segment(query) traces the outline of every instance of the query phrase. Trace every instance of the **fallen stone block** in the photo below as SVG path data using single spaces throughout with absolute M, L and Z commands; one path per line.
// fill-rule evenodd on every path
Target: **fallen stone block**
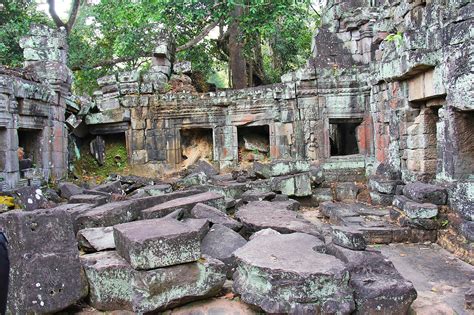
M 249 237 L 249 241 L 254 239 L 258 237 L 270 235 L 278 235 L 282 234 L 270 228 L 268 228 L 266 229 L 260 230 L 254 233 Z
M 159 196 L 167 193 L 171 193 L 172 192 L 172 188 L 171 185 L 167 184 L 160 184 L 158 185 L 152 185 L 143 187 L 142 190 L 147 194 L 151 196 Z
M 233 219 L 228 216 L 223 212 L 215 208 L 201 203 L 197 203 L 192 209 L 190 215 L 192 218 L 201 219 L 206 219 L 213 224 L 220 224 L 229 228 L 237 232 L 242 227 L 241 223 Z
M 311 183 L 309 173 L 301 173 L 299 174 L 276 177 L 272 177 L 270 181 L 271 189 L 272 191 L 276 192 L 290 196 L 295 196 L 300 197 L 309 196 L 312 194 L 311 189 Z
M 76 195 L 82 194 L 84 189 L 72 183 L 64 182 L 63 182 L 59 184 L 59 188 L 60 194 L 62 198 L 69 199 L 71 196 Z
M 336 200 L 341 201 L 355 201 L 357 197 L 358 191 L 359 193 L 359 188 L 355 183 L 351 182 L 346 182 L 342 183 L 337 183 L 335 188 Z
M 324 247 L 324 243 L 316 237 L 301 233 L 294 233 L 285 235 L 270 235 L 253 239 L 235 252 L 237 267 L 234 277 L 234 290 L 239 294 L 244 302 L 258 306 L 268 313 L 282 313 L 297 314 L 340 313 L 347 314 L 353 311 L 355 307 L 349 282 L 350 275 L 343 262 L 332 256 L 317 252 L 318 248 Z M 305 253 L 302 257 L 301 253 Z
M 188 226 L 190 229 L 199 231 L 198 232 L 199 240 L 203 241 L 202 240 L 207 234 L 210 228 L 210 224 L 208 220 L 206 219 L 201 219 L 187 218 L 179 222 L 181 222 Z
M 367 244 L 364 238 L 363 233 L 353 228 L 336 226 L 332 226 L 332 239 L 334 244 L 350 249 L 355 250 L 364 250 Z
M 109 193 L 110 194 L 114 193 L 118 194 L 122 194 L 123 192 L 122 186 L 120 180 L 115 180 L 117 181 L 108 182 L 95 187 L 92 189 L 101 192 Z
M 15 199 L 17 204 L 18 204 L 26 211 L 31 211 L 43 208 L 49 208 L 50 204 L 49 203 L 44 196 L 42 191 L 39 187 L 31 186 L 22 187 L 14 190 L 12 194 Z
M 92 252 L 108 250 L 115 249 L 115 245 L 112 227 L 100 227 L 96 228 L 91 228 L 80 230 L 77 235 L 77 237 L 79 248 L 86 252 Z
M 203 203 L 217 208 L 224 209 L 225 207 L 225 203 L 224 196 L 213 192 L 204 192 L 202 193 L 196 194 L 167 201 L 150 208 L 141 211 L 141 217 L 144 219 L 149 219 L 160 218 L 172 212 L 177 209 L 183 209 L 188 216 L 190 212 L 195 205 L 199 203 Z
M 121 224 L 114 226 L 114 236 L 117 252 L 130 263 L 133 268 L 139 270 L 147 270 L 156 268 L 181 264 L 198 260 L 201 254 L 199 232 L 197 228 L 172 219 L 153 219 L 151 220 L 144 220 Z
M 420 182 L 406 184 L 403 190 L 403 194 L 410 199 L 416 202 L 421 203 L 431 203 L 437 205 L 445 205 L 447 202 L 447 193 L 446 189 L 440 186 L 422 183 Z
M 248 190 L 242 194 L 241 199 L 245 202 L 255 201 L 259 201 L 268 200 L 269 201 L 274 199 L 276 195 L 274 192 L 264 192 L 256 190 Z
M 331 188 L 315 188 L 317 189 L 313 189 L 313 197 L 318 204 L 328 201 L 333 201 L 333 193 Z
M 190 166 L 188 167 L 187 171 L 191 173 L 203 173 L 209 178 L 211 177 L 219 174 L 218 170 L 212 165 L 208 162 L 204 160 L 201 159 L 196 162 Z
M 220 224 L 214 224 L 202 241 L 201 246 L 201 250 L 202 254 L 215 258 L 225 263 L 227 270 L 227 277 L 232 279 L 232 274 L 235 267 L 235 259 L 233 256 L 233 252 L 247 243 L 247 241 L 238 233 Z
M 341 223 L 341 219 L 347 217 L 356 217 L 360 215 L 360 214 L 350 208 L 347 204 L 328 201 L 329 202 L 324 202 L 320 204 L 320 210 L 323 215 L 329 219 L 332 224 L 337 224 Z
M 127 310 L 133 311 L 132 298 L 132 281 L 134 277 L 134 272 L 129 263 L 114 251 L 105 251 L 81 256 L 81 260 L 89 285 L 89 292 L 88 301 L 91 306 L 100 311 Z
M 402 181 L 398 180 L 392 180 L 376 176 L 375 176 L 369 179 L 368 185 L 369 189 L 379 192 L 379 193 L 388 194 L 394 195 L 396 192 L 397 186 L 403 183 Z
M 106 204 L 82 213 L 76 217 L 74 225 L 79 229 L 111 226 L 137 220 L 140 216 L 141 210 L 146 209 L 158 204 L 174 199 L 201 193 L 197 190 L 184 190 L 158 196 L 153 196 L 128 200 Z M 170 211 L 168 214 L 174 211 Z
M 132 282 L 133 291 L 132 296 L 133 311 L 140 314 L 150 312 L 156 312 L 176 307 L 190 302 L 215 296 L 222 288 L 226 279 L 226 269 L 224 263 L 208 256 L 204 256 L 200 261 L 147 271 L 135 272 Z
M 393 199 L 394 199 L 394 195 L 390 194 L 386 194 L 375 191 L 370 191 L 369 194 L 371 199 L 371 203 L 374 205 L 383 206 L 388 206 L 392 205 Z
M 301 206 L 300 202 L 297 201 L 293 199 L 288 199 L 290 200 L 282 201 L 272 201 L 273 204 L 278 208 L 283 208 L 292 211 L 297 211 L 300 207 Z
M 335 245 L 328 247 L 328 252 L 345 262 L 351 274 L 350 285 L 354 290 L 354 296 L 357 310 L 357 314 L 388 314 L 392 315 L 403 314 L 407 314 L 413 301 L 416 299 L 417 295 L 412 283 L 404 279 L 389 260 L 379 252 L 375 251 L 354 251 Z
M 474 310 L 474 286 L 472 286 L 465 294 L 465 308 L 468 310 Z
M 84 203 L 91 204 L 97 206 L 103 205 L 103 204 L 107 203 L 108 199 L 108 197 L 100 195 L 85 194 L 82 194 L 78 195 L 71 196 L 68 203 Z
M 297 232 L 307 233 L 321 238 L 320 230 L 314 225 L 308 221 L 300 217 L 296 212 L 288 210 L 282 206 L 278 207 L 278 203 L 274 203 L 266 201 L 260 201 L 258 202 L 251 202 L 239 208 L 235 216 L 243 225 L 243 227 L 240 233 L 247 238 L 254 233 L 263 229 L 270 228 L 284 234 Z
M 73 231 L 73 227 L 71 219 L 67 212 L 63 210 L 38 210 L 29 212 L 19 211 L 13 211 L 0 215 L 0 224 L 8 238 L 8 245 L 10 264 L 10 278 L 7 314 L 52 313 L 62 310 L 73 304 L 86 295 L 86 286 L 81 270 L 77 246 Z
M 421 203 L 415 202 L 402 195 L 396 195 L 393 201 L 393 206 L 394 206 L 404 211 L 404 212 L 409 218 L 416 219 L 428 219 L 436 217 L 438 214 L 438 206 L 428 203 Z
M 269 163 L 253 162 L 253 169 L 256 175 L 263 178 L 267 178 L 281 176 L 289 175 L 306 172 L 310 171 L 310 163 L 306 161 L 299 161 L 282 160 L 278 161 L 273 161 Z

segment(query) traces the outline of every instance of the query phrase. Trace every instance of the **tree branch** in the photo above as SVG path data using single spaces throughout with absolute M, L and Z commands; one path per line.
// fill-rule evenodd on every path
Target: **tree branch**
M 185 44 L 178 47 L 177 46 L 176 52 L 182 51 L 191 48 L 197 44 L 208 35 L 210 31 L 216 27 L 220 22 L 221 20 L 219 19 L 215 21 L 206 26 L 202 31 L 202 32 L 192 39 Z
M 66 27 L 66 25 L 59 17 L 56 12 L 55 7 L 55 0 L 47 0 L 47 2 L 49 6 L 49 12 L 53 20 L 58 28 L 62 27 Z
M 69 34 L 75 23 L 78 13 L 80 5 L 80 1 L 78 0 L 74 0 L 72 6 L 71 13 L 70 13 L 68 21 L 66 25 L 66 29 Z

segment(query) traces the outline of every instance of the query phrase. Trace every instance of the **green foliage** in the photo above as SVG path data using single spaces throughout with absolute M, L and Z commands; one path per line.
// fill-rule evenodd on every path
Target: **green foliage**
M 392 33 L 386 36 L 385 41 L 390 42 L 396 42 L 394 43 L 398 46 L 396 47 L 400 46 L 403 41 L 403 32 L 399 32 L 395 33 Z
M 6 65 L 12 67 L 22 67 L 23 55 L 21 47 L 19 45 L 19 39 L 28 32 L 31 24 L 34 23 L 48 23 L 48 18 L 43 14 L 36 10 L 36 4 L 34 0 L 1 0 L 0 17 L 0 64 Z

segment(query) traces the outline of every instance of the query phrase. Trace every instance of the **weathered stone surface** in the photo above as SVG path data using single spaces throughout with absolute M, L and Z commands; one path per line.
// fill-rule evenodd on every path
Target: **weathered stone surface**
M 123 192 L 121 183 L 119 180 L 115 180 L 117 181 L 108 182 L 101 185 L 97 186 L 93 188 L 94 190 L 107 193 L 111 193 L 122 194 Z
M 402 195 L 398 195 L 394 197 L 393 206 L 403 210 L 406 215 L 410 218 L 415 219 L 428 219 L 436 217 L 438 214 L 438 206 L 428 203 L 421 203 L 415 202 Z
M 136 220 L 139 218 L 141 210 L 149 208 L 155 205 L 177 198 L 188 196 L 199 193 L 201 191 L 193 190 L 185 190 L 162 195 L 139 198 L 106 204 L 84 212 L 78 215 L 75 220 L 75 226 L 79 229 L 111 226 Z
M 59 184 L 59 189 L 61 197 L 64 198 L 69 199 L 71 196 L 76 195 L 82 194 L 84 189 L 72 183 L 64 182 Z
M 77 238 L 79 246 L 83 251 L 88 252 L 93 252 L 107 250 L 115 249 L 115 245 L 112 227 L 99 227 L 97 228 L 91 228 L 80 230 L 77 234 Z
M 377 191 L 370 191 L 369 193 L 371 200 L 372 204 L 375 205 L 384 206 L 388 206 L 392 205 L 394 197 L 394 195 L 390 194 L 381 193 Z
M 273 161 L 269 163 L 254 162 L 253 167 L 254 172 L 259 176 L 266 178 L 281 176 L 290 175 L 304 172 L 308 172 L 310 169 L 310 164 L 306 161 L 298 161 L 283 160 L 279 161 Z
M 298 216 L 298 214 L 283 207 L 278 207 L 277 203 L 274 203 L 266 201 L 261 201 L 257 202 L 251 202 L 239 208 L 235 216 L 244 225 L 240 233 L 245 237 L 248 237 L 255 232 L 263 229 L 270 228 L 282 233 L 286 233 L 301 232 L 306 233 L 320 237 L 320 232 L 317 227 L 306 220 Z
M 333 193 L 331 188 L 317 188 L 313 190 L 313 198 L 319 203 L 317 204 L 328 201 L 333 201 Z
M 299 173 L 299 174 L 283 176 L 275 177 L 271 177 L 271 190 L 285 195 L 292 196 L 302 197 L 311 195 L 311 183 L 309 173 Z
M 265 228 L 267 229 L 260 230 L 254 233 L 249 237 L 249 241 L 261 236 L 272 235 L 278 235 L 282 234 L 270 228 Z
M 226 278 L 225 271 L 225 265 L 220 261 L 204 255 L 201 261 L 146 271 L 136 272 L 132 281 L 133 291 L 133 310 L 138 313 L 143 313 L 168 309 L 193 301 L 207 298 L 216 295 L 222 287 Z
M 153 196 L 157 196 L 172 192 L 172 188 L 171 185 L 167 184 L 159 184 L 157 185 L 152 185 L 143 187 L 142 190 L 148 195 Z
M 142 313 L 165 310 L 174 307 L 193 301 L 210 297 L 218 293 L 225 281 L 225 267 L 223 263 L 210 257 L 204 257 L 202 261 L 145 271 L 136 271 L 119 255 L 113 251 L 108 252 L 101 252 L 82 256 L 81 260 L 89 282 L 90 292 L 89 298 L 91 305 L 95 308 L 103 311 L 126 310 Z
M 132 311 L 132 280 L 134 277 L 133 270 L 127 261 L 122 258 L 116 251 L 105 251 L 81 256 L 81 260 L 89 285 L 89 292 L 88 301 L 92 307 L 101 311 L 124 310 Z
M 403 183 L 399 180 L 391 180 L 380 177 L 378 177 L 374 176 L 369 179 L 368 185 L 371 190 L 374 190 L 380 193 L 389 194 L 395 194 L 397 186 Z
M 416 299 L 417 294 L 411 282 L 404 279 L 398 272 L 390 261 L 378 251 L 354 251 L 334 245 L 328 248 L 328 252 L 345 262 L 351 274 L 350 285 L 355 290 L 354 295 L 357 310 L 357 314 L 375 314 L 380 312 L 384 314 L 407 314 L 411 304 Z
M 248 190 L 242 194 L 241 199 L 245 202 L 256 201 L 271 200 L 275 198 L 276 194 L 273 192 L 264 192 L 256 190 Z
M 38 210 L 29 212 L 13 211 L 0 215 L 0 223 L 9 241 L 8 245 L 10 264 L 10 279 L 8 305 L 8 313 L 16 314 L 39 313 L 52 313 L 63 309 L 73 304 L 86 295 L 86 288 L 80 265 L 76 241 L 70 216 L 63 210 Z
M 356 250 L 364 250 L 366 247 L 366 242 L 363 236 L 363 233 L 353 228 L 334 226 L 332 229 L 332 239 L 335 244 L 349 249 Z
M 108 199 L 106 196 L 99 195 L 85 194 L 82 194 L 78 195 L 74 195 L 69 199 L 69 203 L 86 203 L 91 204 L 97 206 L 103 205 L 103 204 L 107 203 Z
M 15 197 L 16 201 L 24 210 L 29 211 L 44 208 L 49 206 L 48 202 L 44 196 L 42 190 L 38 187 L 28 186 L 17 189 L 13 192 L 13 196 Z
M 220 224 L 233 230 L 238 231 L 242 227 L 241 223 L 233 219 L 228 216 L 223 212 L 217 209 L 206 204 L 198 203 L 193 207 L 191 211 L 190 216 L 197 219 L 206 219 L 213 224 Z
M 151 220 L 144 220 L 121 224 L 114 226 L 114 236 L 117 252 L 129 262 L 134 269 L 141 270 L 147 270 L 162 267 L 175 265 L 198 260 L 200 256 L 200 246 L 199 229 L 190 225 L 171 219 L 155 219 Z
M 227 277 L 232 279 L 232 274 L 235 267 L 235 260 L 233 256 L 234 251 L 248 243 L 240 234 L 220 224 L 214 224 L 202 241 L 201 246 L 201 250 L 202 254 L 215 258 L 225 263 L 227 270 Z
M 193 164 L 189 167 L 188 167 L 187 171 L 191 173 L 204 173 L 207 177 L 211 177 L 215 175 L 218 175 L 219 173 L 210 163 L 204 160 L 200 159 Z
M 469 310 L 473 310 L 474 308 L 474 286 L 468 290 L 466 291 L 465 296 L 465 308 Z
M 200 193 L 167 201 L 150 208 L 141 211 L 142 218 L 147 219 L 159 218 L 164 216 L 179 208 L 183 209 L 187 214 L 188 214 L 195 205 L 199 203 L 202 203 L 219 208 L 224 209 L 224 197 L 220 194 L 212 192 L 203 192 L 205 193 Z
M 234 290 L 241 295 L 243 301 L 260 307 L 265 311 L 271 313 L 289 313 L 294 314 L 317 313 L 349 313 L 354 310 L 354 302 L 352 296 L 352 290 L 349 286 L 349 274 L 343 262 L 332 256 L 323 254 L 315 250 L 324 247 L 324 243 L 314 236 L 299 233 L 284 235 L 270 235 L 255 238 L 234 253 L 237 261 L 237 268 L 234 278 Z M 301 253 L 306 253 L 302 257 Z
M 416 202 L 421 203 L 431 203 L 437 205 L 442 205 L 446 204 L 447 200 L 447 192 L 445 188 L 439 186 L 421 183 L 422 182 L 416 182 L 405 185 L 403 191 L 404 195 L 410 199 Z
M 359 189 L 355 183 L 351 182 L 346 182 L 344 183 L 337 183 L 335 190 L 336 196 L 336 200 L 341 201 L 352 201 L 356 200 L 357 195 L 359 191 Z

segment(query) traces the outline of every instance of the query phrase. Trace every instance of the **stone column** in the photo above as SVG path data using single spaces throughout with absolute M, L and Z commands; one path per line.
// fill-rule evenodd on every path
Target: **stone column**
M 66 97 L 70 94 L 70 90 L 72 81 L 72 72 L 67 66 L 67 54 L 68 50 L 66 30 L 63 28 L 55 30 L 43 25 L 33 25 L 29 34 L 20 40 L 20 46 L 24 49 L 25 67 L 35 72 L 38 78 L 45 83 L 49 85 L 54 92 L 54 96 L 50 103 L 49 132 L 44 132 L 45 136 L 50 138 L 44 140 L 48 147 L 43 149 L 50 152 L 43 155 L 43 167 L 45 174 L 49 174 L 57 179 L 63 177 L 67 174 L 67 130 L 65 124 Z

